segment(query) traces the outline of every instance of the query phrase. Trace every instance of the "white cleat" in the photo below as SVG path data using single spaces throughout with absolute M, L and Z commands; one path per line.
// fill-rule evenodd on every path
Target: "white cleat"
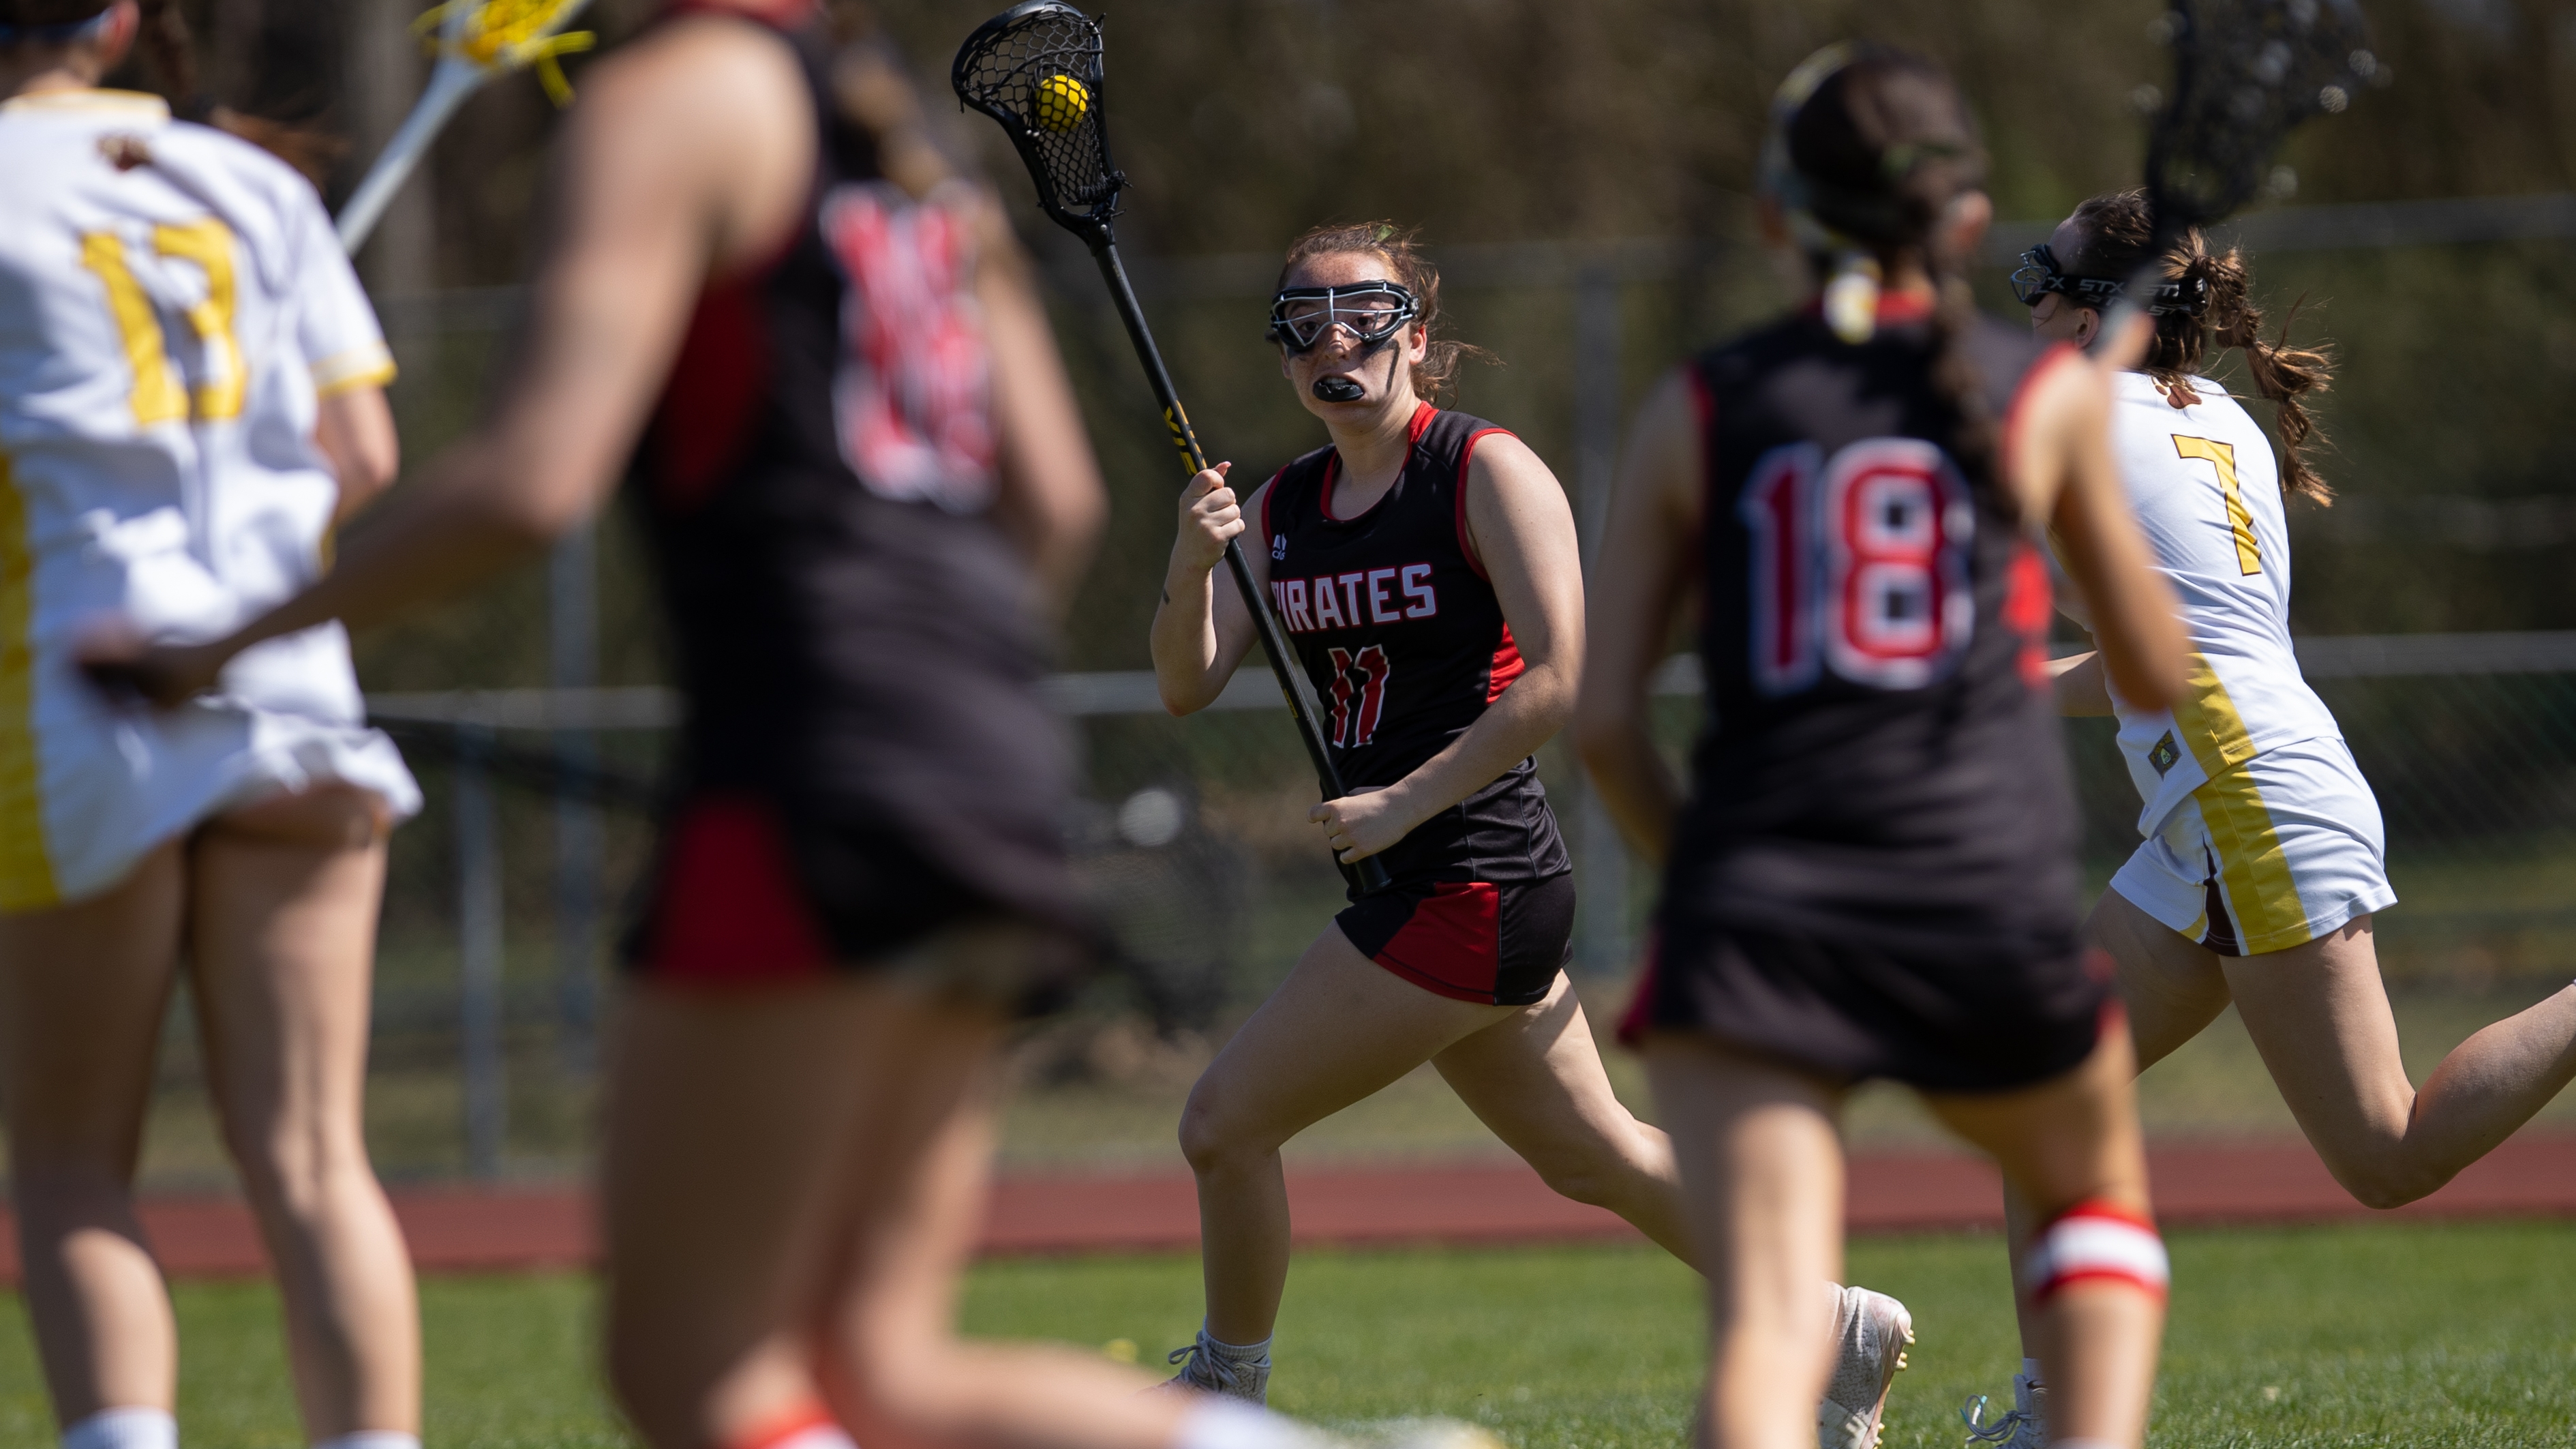
M 2044 1449 L 2046 1442 L 2044 1407 L 2046 1387 L 2017 1372 L 2014 1381 L 2015 1407 L 1989 1424 L 1982 1422 L 1990 1401 L 1983 1395 L 1972 1398 L 1963 1407 L 1960 1414 L 1967 1427 L 1967 1449 Z
M 1909 1312 L 1899 1300 L 1864 1288 L 1847 1287 L 1840 1290 L 1834 1326 L 1835 1365 L 1817 1412 L 1819 1449 L 1876 1449 L 1881 1436 L 1884 1404 L 1896 1374 L 1907 1366 L 1905 1350 L 1915 1339 Z
M 1194 1344 L 1171 1352 L 1166 1361 L 1181 1366 L 1179 1374 L 1152 1391 L 1161 1392 L 1193 1391 L 1229 1397 L 1266 1408 L 1266 1389 L 1272 1366 L 1267 1353 L 1254 1360 L 1227 1357 L 1214 1350 L 1203 1329 Z

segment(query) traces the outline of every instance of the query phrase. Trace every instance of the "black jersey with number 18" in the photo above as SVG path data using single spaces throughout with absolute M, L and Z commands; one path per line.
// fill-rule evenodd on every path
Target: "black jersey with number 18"
M 1287 464 L 1268 484 L 1258 520 L 1267 549 L 1272 602 L 1322 702 L 1328 746 L 1345 784 L 1355 790 L 1392 785 L 1417 769 L 1470 727 L 1519 675 L 1524 665 L 1493 589 L 1469 545 L 1465 515 L 1469 464 L 1478 440 L 1507 431 L 1480 419 L 1422 404 L 1411 420 L 1411 450 L 1396 481 L 1376 504 L 1353 518 L 1334 517 L 1330 500 L 1339 470 L 1338 452 L 1327 446 Z M 1563 874 L 1571 868 L 1529 761 L 1524 759 L 1491 784 L 1417 829 L 1384 857 L 1393 876 L 1495 881 L 1528 880 Z
M 1705 444 L 1702 653 L 1709 713 L 1667 873 L 1657 956 L 1629 1025 L 1690 1026 L 1841 1077 L 1888 1076 L 1938 1091 L 1999 1089 L 2068 1069 L 2091 1051 L 2105 988 L 2080 962 L 2073 804 L 2042 646 L 2050 614 L 2048 576 L 2000 475 L 2030 381 L 2075 356 L 1982 316 L 1961 340 L 1997 425 L 1991 449 L 1964 448 L 1959 412 L 1933 381 L 1938 350 L 1927 308 L 1890 297 L 1870 341 L 1843 343 L 1812 310 L 1701 356 L 1690 369 Z

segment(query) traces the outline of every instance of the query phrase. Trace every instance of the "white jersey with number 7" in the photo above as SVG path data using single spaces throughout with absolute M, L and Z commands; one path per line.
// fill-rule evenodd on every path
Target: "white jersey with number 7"
M 173 121 L 158 98 L 106 90 L 27 95 L 0 110 L 0 581 L 0 911 L 24 911 L 80 899 L 114 886 L 144 853 L 235 803 L 329 779 L 373 789 L 401 814 L 418 808 L 418 791 L 389 740 L 367 728 L 343 632 L 331 625 L 244 652 L 212 695 L 168 714 L 111 707 L 75 671 L 72 654 L 85 635 L 119 619 L 155 637 L 213 638 L 300 589 L 322 571 L 338 486 L 311 440 L 321 395 L 389 380 L 393 367 L 375 318 L 309 184 L 273 156 L 214 129 Z
M 2178 408 L 2145 373 L 2125 372 L 2115 379 L 2112 440 L 2121 476 L 2155 562 L 2177 592 L 2191 646 L 2186 696 L 2171 709 L 2147 713 L 2116 699 L 2119 745 L 2145 805 L 2138 829 L 2150 836 L 2208 779 L 2269 749 L 2341 734 L 2334 718 L 2301 675 L 2289 630 L 2290 562 L 2284 505 L 2272 443 L 2244 408 L 2214 382 L 2192 379 L 2199 400 Z

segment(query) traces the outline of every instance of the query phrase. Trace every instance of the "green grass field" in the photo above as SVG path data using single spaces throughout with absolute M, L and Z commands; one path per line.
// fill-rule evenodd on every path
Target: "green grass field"
M 2576 1442 L 2576 1224 L 2388 1225 L 2181 1234 L 2174 1239 L 2177 1294 L 2152 1442 L 2158 1446 L 2525 1446 Z M 1693 1279 L 1648 1249 L 1308 1253 L 1298 1260 L 1278 1343 L 1277 1405 L 1334 1424 L 1434 1412 L 1485 1423 L 1518 1449 L 1619 1449 L 1676 1444 L 1695 1380 L 1700 1341 Z M 524 1449 L 623 1444 L 594 1384 L 588 1282 L 550 1277 L 446 1279 L 424 1285 L 431 1449 Z M 1967 1393 L 2006 1391 L 2015 1359 L 1999 1241 L 1975 1236 L 1860 1241 L 1851 1251 L 1854 1277 L 1908 1299 L 1922 1335 L 1891 1404 L 1888 1446 L 1958 1445 L 1956 1407 Z M 988 1264 L 973 1275 L 964 1308 L 969 1331 L 1158 1349 L 1185 1341 L 1196 1322 L 1196 1261 L 1163 1256 Z M 290 1449 L 299 1442 L 283 1377 L 273 1297 L 260 1286 L 183 1287 L 183 1425 L 189 1449 Z M 10 1302 L 0 1314 L 0 1444 L 42 1444 L 52 1438 L 22 1313 Z

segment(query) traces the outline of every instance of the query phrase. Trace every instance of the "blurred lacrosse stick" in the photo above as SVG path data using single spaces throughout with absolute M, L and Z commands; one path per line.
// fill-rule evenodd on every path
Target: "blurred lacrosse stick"
M 2181 0 L 2160 22 L 2174 57 L 2174 92 L 2151 126 L 2145 171 L 2154 232 L 2149 256 L 2159 258 L 2189 230 L 2221 221 L 2249 201 L 2266 180 L 2271 157 L 2293 129 L 2321 114 L 2342 112 L 2378 70 L 2358 0 Z M 2132 283 L 2105 330 L 2121 328 L 2165 278 L 2153 261 Z
M 1109 161 L 1103 102 L 1103 41 L 1098 23 L 1061 0 L 1026 0 L 976 29 L 956 56 L 951 79 L 961 101 L 1000 123 L 1027 166 L 1046 214 L 1084 240 L 1099 265 L 1188 475 L 1208 467 L 1119 259 L 1111 226 L 1126 179 Z M 1225 562 L 1251 617 L 1327 799 L 1348 795 L 1326 748 L 1319 703 L 1236 539 L 1227 543 Z M 1389 884 L 1384 864 L 1372 856 L 1350 867 L 1365 892 Z
M 413 29 L 424 36 L 436 31 L 431 47 L 438 60 L 422 96 L 339 214 L 336 227 L 345 252 L 356 253 L 448 119 L 466 98 L 488 81 L 507 72 L 534 67 L 549 96 L 560 106 L 569 102 L 572 93 L 558 62 L 561 55 L 591 48 L 596 38 L 589 33 L 562 31 L 589 0 L 448 0 L 421 15 Z

